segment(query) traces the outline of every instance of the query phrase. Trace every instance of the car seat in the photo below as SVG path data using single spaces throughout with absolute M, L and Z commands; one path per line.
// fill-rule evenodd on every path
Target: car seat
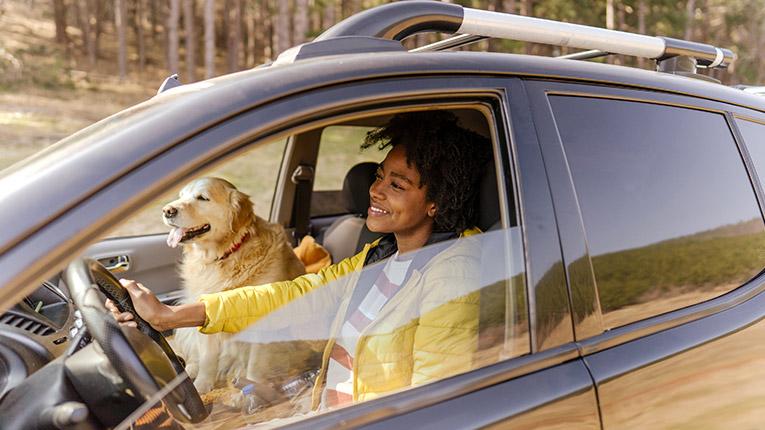
M 331 254 L 333 263 L 336 263 L 359 252 L 365 244 L 376 240 L 381 234 L 370 232 L 366 226 L 366 218 L 369 205 L 369 189 L 374 181 L 374 176 L 378 167 L 378 163 L 370 162 L 364 162 L 353 166 L 347 173 L 343 183 L 342 197 L 349 214 L 341 217 L 336 220 L 328 227 L 323 236 L 323 245 Z

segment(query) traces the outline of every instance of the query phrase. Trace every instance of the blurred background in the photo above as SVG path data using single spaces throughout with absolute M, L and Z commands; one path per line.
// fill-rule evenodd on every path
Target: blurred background
M 152 96 L 164 78 L 175 72 L 186 83 L 250 68 L 271 60 L 287 48 L 310 40 L 337 22 L 359 11 L 388 2 L 381 0 L 0 0 L 0 169 L 102 118 Z M 712 75 L 727 84 L 758 84 L 765 78 L 762 41 L 765 37 L 765 0 L 467 0 L 454 2 L 470 7 L 500 11 L 633 32 L 694 40 L 732 49 L 739 57 L 728 71 L 716 70 Z M 489 40 L 462 49 L 553 55 L 569 53 L 565 48 L 506 41 Z M 650 61 L 616 56 L 601 61 L 651 69 L 654 65 Z M 444 35 L 415 35 L 404 42 L 409 48 L 440 40 Z

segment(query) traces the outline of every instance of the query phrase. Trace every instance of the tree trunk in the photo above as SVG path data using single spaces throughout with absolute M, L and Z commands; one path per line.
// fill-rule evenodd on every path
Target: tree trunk
M 103 31 L 103 22 L 106 18 L 104 12 L 103 2 L 99 0 L 93 0 L 92 6 L 94 4 L 95 25 L 93 41 L 94 45 L 94 53 L 96 61 L 98 60 L 100 49 L 100 37 Z
M 195 0 L 184 0 L 183 8 L 185 35 L 185 48 L 187 72 L 187 82 L 194 82 L 196 79 L 195 73 L 196 63 L 196 38 L 194 25 L 195 21 Z
M 291 46 L 290 39 L 290 30 L 289 25 L 290 19 L 289 2 L 284 0 L 278 0 L 277 5 L 276 18 L 274 27 L 276 43 L 275 44 L 275 51 L 273 56 L 276 57 Z
M 293 27 L 293 36 L 292 40 L 294 46 L 305 42 L 309 24 L 308 20 L 309 10 L 308 0 L 295 0 L 293 18 L 294 18 Z
M 68 39 L 66 31 L 67 23 L 67 9 L 65 0 L 53 0 L 55 30 L 55 41 L 62 45 L 67 45 Z
M 239 49 L 241 42 L 241 33 L 239 25 L 240 21 L 239 16 L 240 9 L 239 4 L 242 0 L 234 0 L 231 2 L 226 2 L 228 6 L 224 12 L 227 24 L 227 58 L 228 72 L 236 72 L 239 68 Z
M 157 38 L 159 22 L 159 16 L 158 5 L 156 1 L 150 0 L 149 3 L 151 6 L 150 10 L 151 22 L 151 30 L 152 42 L 155 46 L 157 43 Z
M 336 2 L 333 0 L 328 0 L 324 2 L 324 3 L 321 27 L 322 32 L 325 31 L 335 24 L 336 20 Z
M 251 38 L 251 51 L 253 58 L 253 64 L 256 66 L 263 62 L 265 55 L 265 49 L 267 34 L 266 27 L 264 24 L 264 19 L 263 2 L 257 2 L 254 6 L 252 11 L 251 28 L 252 37 Z
M 693 38 L 694 23 L 695 15 L 695 8 L 696 10 L 695 0 L 688 0 L 686 4 L 686 16 L 684 38 L 686 40 L 692 40 Z
M 249 67 L 250 63 L 250 57 L 253 53 L 253 49 L 251 45 L 252 41 L 252 32 L 250 26 L 251 22 L 248 18 L 250 8 L 245 6 L 245 2 L 240 1 L 239 6 L 239 21 L 238 25 L 240 29 L 241 37 L 241 48 L 242 54 L 240 63 L 241 67 L 245 69 Z
M 645 19 L 646 15 L 646 9 L 645 0 L 637 0 L 637 7 L 638 29 L 638 34 L 646 34 L 646 23 Z M 645 68 L 645 59 L 640 56 L 637 60 L 637 64 L 639 68 Z
M 144 35 L 144 24 L 145 4 L 144 0 L 135 0 L 135 12 L 133 21 L 134 33 L 135 34 L 138 52 L 139 73 L 143 75 L 146 61 L 146 55 Z
M 205 0 L 204 17 L 205 58 L 205 76 L 207 79 L 212 78 L 215 74 L 215 0 Z
M 81 16 L 82 26 L 83 43 L 87 58 L 88 58 L 88 65 L 92 68 L 95 64 L 95 52 L 94 37 L 91 22 L 91 7 L 92 0 L 76 0 L 80 3 L 79 7 Z
M 127 48 L 126 31 L 127 7 L 126 0 L 115 0 L 114 7 L 114 17 L 115 27 L 118 38 L 118 61 L 119 77 L 121 81 L 126 79 L 127 71 Z
M 180 0 L 170 0 L 170 12 L 168 18 L 167 32 L 168 42 L 167 46 L 168 60 L 168 68 L 171 75 L 179 72 L 179 49 L 178 26 L 180 14 Z
M 606 29 L 615 29 L 615 9 L 614 0 L 606 0 Z

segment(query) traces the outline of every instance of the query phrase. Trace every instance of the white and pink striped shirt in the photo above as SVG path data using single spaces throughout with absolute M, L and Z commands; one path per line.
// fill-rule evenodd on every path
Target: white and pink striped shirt
M 327 384 L 323 394 L 322 402 L 323 406 L 329 408 L 341 406 L 351 403 L 353 399 L 353 363 L 356 346 L 361 332 L 374 321 L 386 303 L 397 293 L 405 279 L 409 267 L 412 259 L 401 260 L 397 251 L 388 261 L 372 287 L 356 309 L 349 309 L 346 319 L 331 351 L 326 380 Z

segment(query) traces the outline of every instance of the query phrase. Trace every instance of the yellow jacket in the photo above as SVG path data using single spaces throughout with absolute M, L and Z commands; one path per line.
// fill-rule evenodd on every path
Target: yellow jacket
M 463 231 L 462 239 L 449 243 L 421 267 L 414 268 L 402 288 L 381 310 L 377 318 L 361 333 L 353 357 L 353 401 L 368 400 L 389 392 L 415 385 L 426 383 L 470 370 L 474 353 L 477 349 L 479 309 L 480 247 L 477 241 L 466 237 L 478 233 L 477 229 Z M 368 253 L 378 244 L 379 240 L 365 246 L 361 252 L 315 274 L 307 274 L 294 280 L 240 288 L 216 294 L 204 295 L 199 299 L 205 304 L 207 321 L 200 330 L 205 333 L 238 332 L 280 307 L 322 286 L 340 280 L 339 303 L 323 303 L 319 305 L 339 309 L 332 324 L 322 360 L 322 367 L 315 383 L 312 402 L 314 410 L 319 405 L 330 354 L 336 337 L 344 321 L 360 274 Z

